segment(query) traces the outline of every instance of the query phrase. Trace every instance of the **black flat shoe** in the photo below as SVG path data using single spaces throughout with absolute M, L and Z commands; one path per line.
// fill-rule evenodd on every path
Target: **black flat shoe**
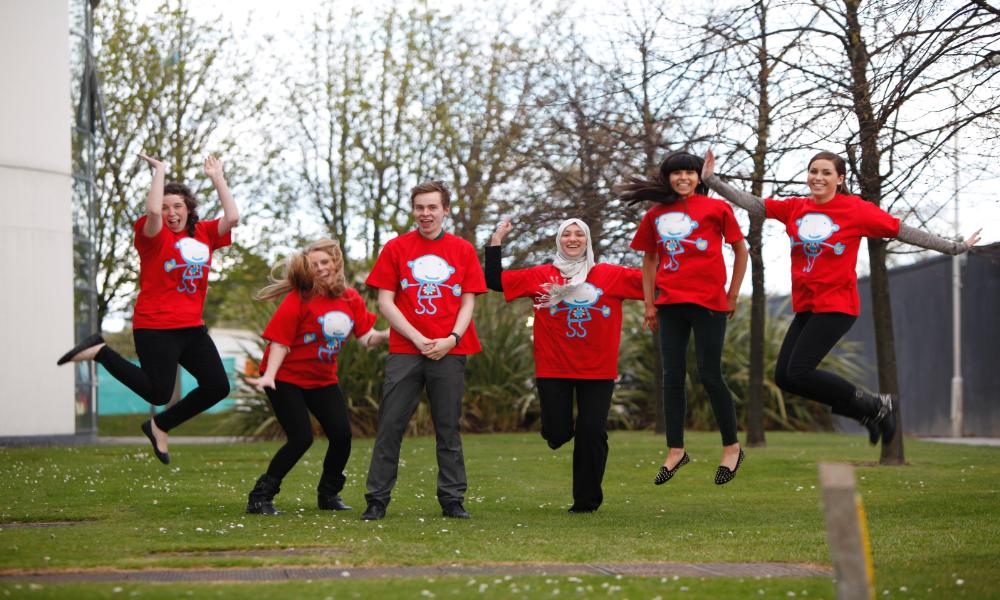
M 442 516 L 449 518 L 465 519 L 469 519 L 470 515 L 464 508 L 463 503 L 455 501 L 442 506 Z
M 574 505 L 569 508 L 567 512 L 574 514 L 582 514 L 593 513 L 597 511 L 597 507 L 590 508 L 588 507 L 578 507 Z
M 726 484 L 734 478 L 745 457 L 745 455 L 741 447 L 735 468 L 731 470 L 727 467 L 720 465 L 717 470 L 715 477 L 715 484 L 720 485 Z
M 687 464 L 690 460 L 688 454 L 685 452 L 683 456 L 673 469 L 669 469 L 665 466 L 661 466 L 655 478 L 654 483 L 656 485 L 662 485 L 672 478 L 679 468 Z
M 150 419 L 142 423 L 141 428 L 142 432 L 146 435 L 150 442 L 156 458 L 163 464 L 169 464 L 170 461 L 169 452 L 162 452 L 158 449 L 156 440 L 153 434 Z
M 386 505 L 377 501 L 369 501 L 366 509 L 361 516 L 362 520 L 370 521 L 383 519 L 386 515 Z
M 875 398 L 875 414 L 861 419 L 861 423 L 865 426 L 868 432 L 870 444 L 877 445 L 880 439 L 884 445 L 890 443 L 895 436 L 897 424 L 896 400 L 892 394 L 880 393 Z
M 330 510 L 343 511 L 352 510 L 352 507 L 345 504 L 339 495 L 328 495 L 322 494 L 318 496 L 318 508 L 321 510 Z
M 74 356 L 87 349 L 96 345 L 106 343 L 101 334 L 92 334 L 83 340 L 63 355 L 57 360 L 57 366 L 71 361 Z

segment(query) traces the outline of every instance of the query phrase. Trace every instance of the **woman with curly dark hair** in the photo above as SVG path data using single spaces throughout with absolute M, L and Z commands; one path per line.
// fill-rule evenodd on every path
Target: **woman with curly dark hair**
M 156 457 L 166 465 L 170 460 L 167 443 L 170 430 L 213 406 L 228 395 L 230 388 L 228 377 L 216 347 L 209 335 L 202 317 L 213 251 L 231 244 L 231 230 L 239 223 L 239 212 L 225 180 L 223 164 L 214 156 L 206 157 L 204 170 L 215 188 L 223 210 L 222 218 L 204 221 L 199 218 L 196 197 L 184 183 L 165 183 L 165 165 L 159 160 L 139 154 L 154 170 L 153 181 L 146 199 L 146 213 L 134 225 L 134 245 L 140 257 L 139 291 L 133 313 L 133 335 L 140 366 L 136 366 L 109 347 L 99 333 L 87 337 L 58 360 L 57 365 L 94 359 L 112 375 L 149 403 L 156 406 L 166 405 L 173 395 L 179 364 L 194 376 L 199 385 L 174 405 L 142 424 L 141 429 L 149 439 Z

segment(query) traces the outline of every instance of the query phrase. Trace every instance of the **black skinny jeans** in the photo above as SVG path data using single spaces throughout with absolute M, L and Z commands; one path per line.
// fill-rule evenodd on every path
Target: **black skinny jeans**
M 775 382 L 782 390 L 817 401 L 832 407 L 834 413 L 860 420 L 866 416 L 866 406 L 856 398 L 857 387 L 838 375 L 817 368 L 823 359 L 852 326 L 856 320 L 856 316 L 835 312 L 819 313 L 801 312 L 796 314 L 784 338 L 776 363 L 775 372 Z
M 723 446 L 738 443 L 735 409 L 731 394 L 722 377 L 721 360 L 725 335 L 727 315 L 693 303 L 658 305 L 658 314 L 663 372 L 663 397 L 667 444 L 669 448 L 683 448 L 686 405 L 685 385 L 687 348 L 692 330 L 694 334 L 697 365 L 701 381 L 710 399 L 714 414 L 720 430 Z
M 172 397 L 176 381 L 178 365 L 182 366 L 195 377 L 199 385 L 178 402 L 154 418 L 157 428 L 168 431 L 215 405 L 229 394 L 230 388 L 228 377 L 218 352 L 204 325 L 177 329 L 138 329 L 133 331 L 136 350 L 141 366 L 136 366 L 106 345 L 96 355 L 95 360 L 106 368 L 109 373 L 149 403 L 158 406 L 166 405 Z
M 323 471 L 317 490 L 321 495 L 337 495 L 343 488 L 346 480 L 343 472 L 350 456 L 352 437 L 349 415 L 344 395 L 337 384 L 311 389 L 306 389 L 287 382 L 276 381 L 276 389 L 264 388 L 277 419 L 287 436 L 287 442 L 277 451 L 267 470 L 267 474 L 281 481 L 313 444 L 313 435 L 309 412 L 316 417 L 329 442 L 323 465 Z
M 599 380 L 556 378 L 536 378 L 541 408 L 541 434 L 553 451 L 575 437 L 573 452 L 573 495 L 575 508 L 585 510 L 597 509 L 603 502 L 602 483 L 608 456 L 607 422 L 614 386 L 614 380 Z M 577 416 L 574 423 L 573 406 L 574 390 L 577 404 Z

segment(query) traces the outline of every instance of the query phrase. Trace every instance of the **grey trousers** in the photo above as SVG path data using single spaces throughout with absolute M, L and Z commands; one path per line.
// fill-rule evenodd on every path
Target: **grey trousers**
M 388 505 L 392 489 L 396 483 L 401 445 L 406 428 L 419 403 L 421 391 L 426 387 L 436 438 L 436 452 L 438 465 L 437 496 L 442 506 L 455 501 L 463 501 L 467 483 L 460 433 L 460 420 L 464 387 L 466 355 L 447 355 L 437 362 L 421 355 L 401 354 L 390 354 L 386 361 L 382 400 L 379 407 L 379 422 L 366 484 L 367 490 L 365 497 L 368 502 L 377 501 Z

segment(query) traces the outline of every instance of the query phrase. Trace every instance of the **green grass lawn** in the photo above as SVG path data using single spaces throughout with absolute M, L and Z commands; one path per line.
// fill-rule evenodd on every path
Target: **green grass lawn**
M 186 422 L 172 431 L 172 435 L 187 436 L 234 436 L 230 419 L 233 413 L 229 411 L 222 411 L 217 413 L 203 413 L 196 418 Z M 141 436 L 140 425 L 150 418 L 149 414 L 137 413 L 135 414 L 107 415 L 98 415 L 98 431 L 100 436 L 113 437 L 130 437 Z
M 872 464 L 878 453 L 858 435 L 771 433 L 765 449 L 751 449 L 736 481 L 720 488 L 712 483 L 719 455 L 717 434 L 689 434 L 687 448 L 693 459 L 668 485 L 651 485 L 664 448 L 662 438 L 648 432 L 612 433 L 603 507 L 593 515 L 569 515 L 571 448 L 551 452 L 536 434 L 465 436 L 465 450 L 470 483 L 466 505 L 474 517 L 468 521 L 443 520 L 435 498 L 434 438 L 406 439 L 399 482 L 386 520 L 370 523 L 359 520 L 372 439 L 355 440 L 344 497 L 356 510 L 333 514 L 315 509 L 315 490 L 326 440 L 319 440 L 286 480 L 276 502 L 287 514 L 273 519 L 243 514 L 247 493 L 277 447 L 276 443 L 174 446 L 171 466 L 157 464 L 145 446 L 0 449 L 0 468 L 7 482 L 0 506 L 0 523 L 36 521 L 86 521 L 74 526 L 39 528 L 0 527 L 0 568 L 7 570 L 298 565 L 413 565 L 511 562 L 762 561 L 829 563 L 815 464 L 822 460 L 854 460 L 871 532 L 879 597 L 1000 597 L 1000 448 L 954 446 L 907 440 L 908 467 L 880 467 Z M 411 580 L 252 584 L 257 597 L 329 596 L 335 584 L 336 597 L 367 596 L 377 590 L 386 597 L 459 596 L 505 597 L 509 596 L 594 595 L 621 597 L 672 597 L 683 590 L 685 598 L 746 597 L 832 597 L 830 579 L 696 579 L 568 577 L 448 578 Z M 184 590 L 199 595 L 246 595 L 247 585 L 74 584 L 48 586 L 31 592 L 31 597 L 80 595 L 120 597 L 119 592 L 140 592 L 143 597 L 174 597 Z M 212 556 L 214 550 L 313 549 L 317 552 L 277 556 Z M 28 586 L 5 583 L 0 590 L 27 593 Z

